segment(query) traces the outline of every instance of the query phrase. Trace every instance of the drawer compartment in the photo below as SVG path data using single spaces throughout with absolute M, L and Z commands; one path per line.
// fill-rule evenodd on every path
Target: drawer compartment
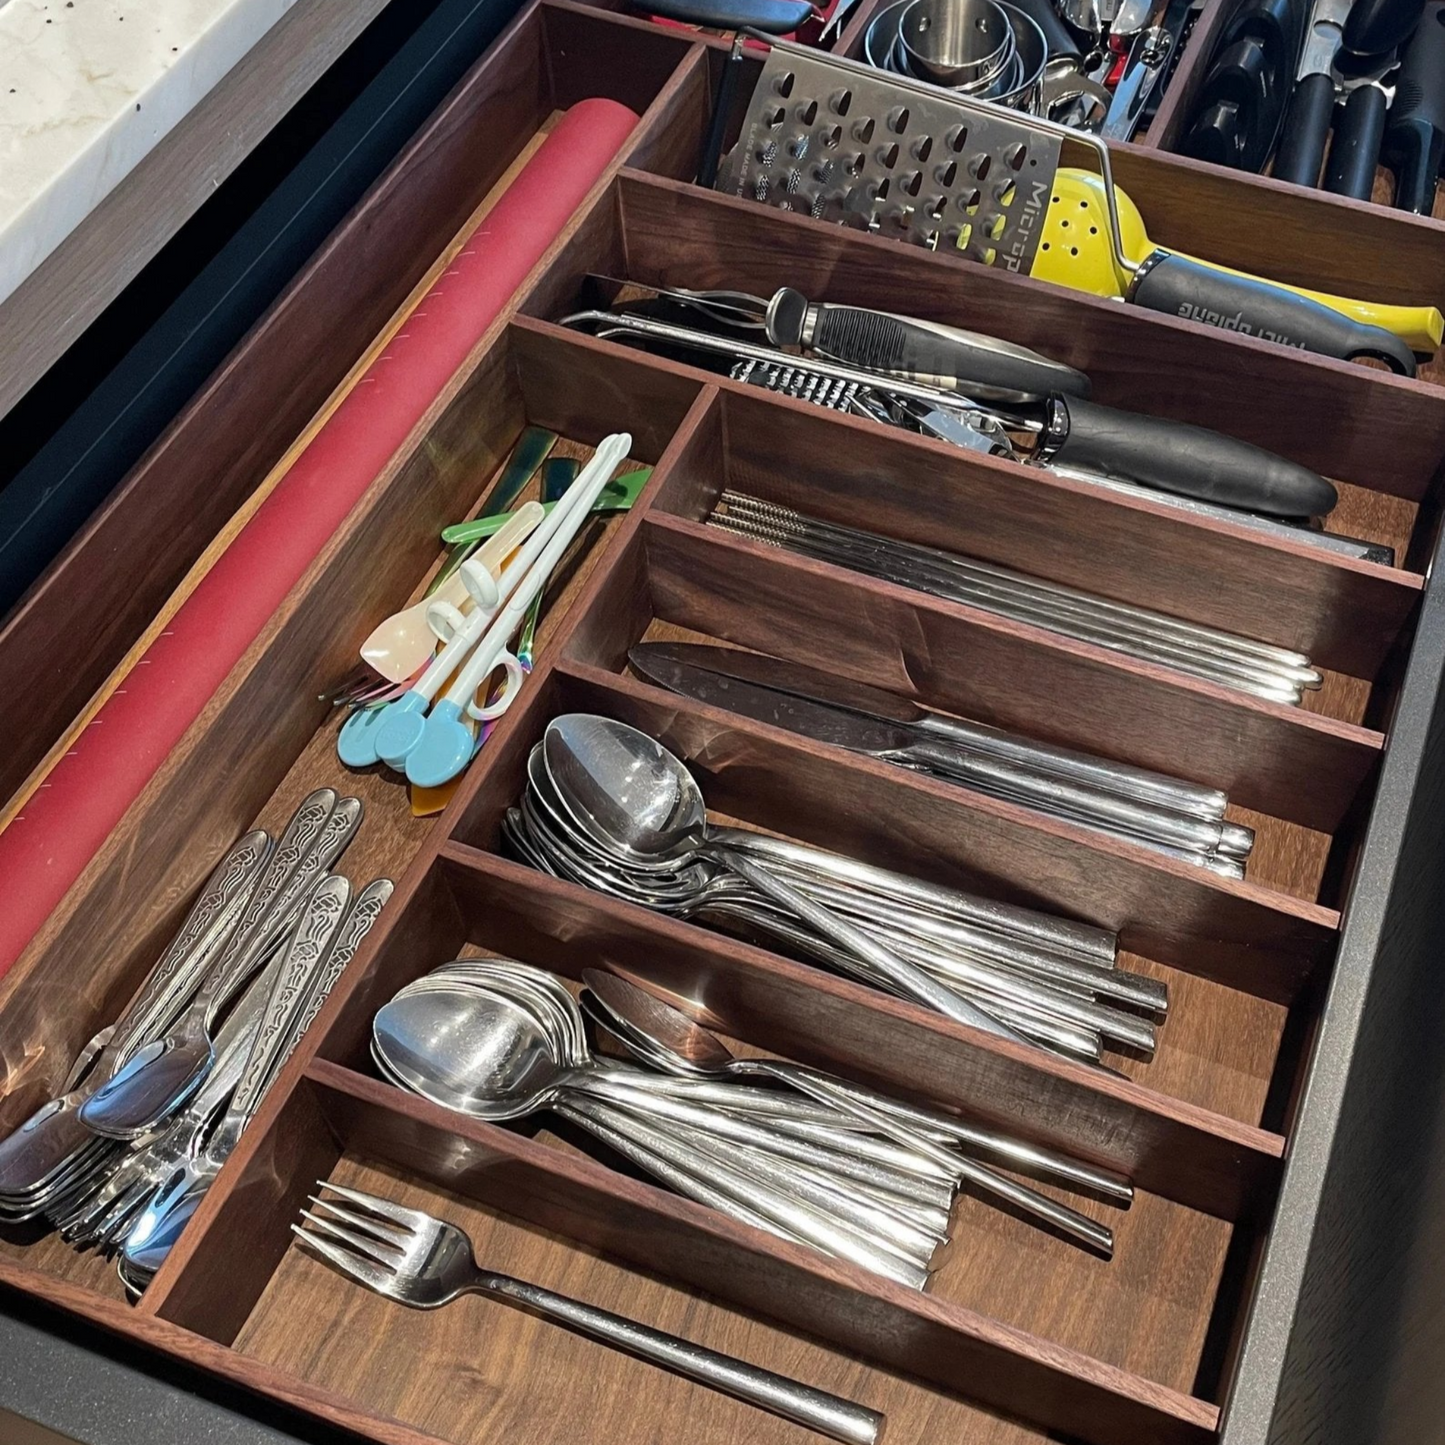
M 1396 717 L 1418 690 L 1440 495 L 1445 391 L 1055 289 L 718 196 L 689 182 L 723 52 L 719 42 L 564 0 L 531 8 L 488 61 L 514 156 L 557 107 L 602 90 L 646 111 L 631 144 L 230 676 L 0 989 L 0 1128 L 11 1129 L 54 1093 L 83 1042 L 121 1010 L 230 841 L 254 825 L 274 828 L 318 785 L 362 796 L 367 817 L 342 872 L 395 878 L 397 892 L 144 1296 L 130 1307 L 109 1263 L 33 1226 L 0 1228 L 0 1280 L 270 1397 L 389 1445 L 467 1445 L 509 1427 L 541 1442 L 570 1438 L 584 1409 L 597 1439 L 630 1439 L 641 1416 L 662 1436 L 802 1442 L 806 1433 L 489 1302 L 419 1317 L 360 1291 L 299 1250 L 290 1229 L 318 1180 L 332 1178 L 464 1223 L 486 1262 L 885 1409 L 894 1438 L 1202 1445 L 1229 1436 L 1231 1399 L 1263 1309 L 1261 1264 L 1275 1232 L 1323 1043 L 1349 1054 L 1328 1014 L 1391 777 L 1419 762 L 1397 752 Z M 951 1250 L 926 1294 L 892 1285 L 673 1194 L 553 1118 L 499 1125 L 462 1117 L 383 1082 L 368 1056 L 371 1018 L 400 987 L 459 954 L 514 956 L 577 986 L 584 968 L 608 966 L 654 989 L 741 1046 L 824 1067 L 1130 1175 L 1134 1206 L 1078 1205 L 1117 1231 L 1111 1263 L 966 1196 L 955 1205 Z M 527 757 L 551 718 L 581 710 L 639 726 L 688 763 L 714 817 L 1119 932 L 1122 965 L 1170 987 L 1154 1057 L 1107 1051 L 1104 1071 L 957 1024 L 766 942 L 653 912 L 524 866 L 504 847 L 503 818 L 524 787 Z M 1217 428 L 1319 470 L 1340 486 L 1332 529 L 1393 548 L 1395 565 L 1356 561 L 1315 546 L 845 416 L 563 324 L 590 297 L 589 275 L 636 285 L 772 289 L 926 315 L 1040 349 L 1089 372 L 1098 400 Z M 532 676 L 439 815 L 417 818 L 398 775 L 339 763 L 332 694 L 347 684 L 360 642 L 442 565 L 439 530 L 478 511 L 526 426 L 555 431 L 559 454 L 585 459 L 605 434 L 625 428 L 652 476 L 629 514 L 590 525 L 588 554 L 550 590 Z M 1223 789 L 1257 841 L 1243 880 L 653 685 L 629 667 L 628 650 L 642 641 L 707 642 L 749 649 L 885 688 L 934 709 Z M 1296 708 L 727 531 L 713 520 L 726 491 L 1306 652 L 1325 676 Z M 1197 205 L 1213 179 L 1134 148 L 1120 162 L 1122 184 Z M 1238 205 L 1255 228 L 1306 215 L 1300 200 L 1244 188 Z M 1406 254 L 1390 253 L 1382 293 L 1410 284 Z M 462 163 L 444 113 L 428 140 Z

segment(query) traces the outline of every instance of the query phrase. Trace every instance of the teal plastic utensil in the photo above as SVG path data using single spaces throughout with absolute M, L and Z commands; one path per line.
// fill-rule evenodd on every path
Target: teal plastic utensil
M 475 739 L 462 721 L 463 709 L 481 723 L 501 716 L 516 698 L 526 677 L 517 658 L 506 646 L 581 527 L 612 471 L 626 457 L 632 441 L 631 435 L 622 432 L 605 438 L 567 495 L 544 524 L 512 561 L 520 580 L 444 696 L 433 705 L 420 740 L 406 756 L 407 781 L 421 787 L 440 787 L 461 772 L 471 760 Z M 507 673 L 500 692 L 483 708 L 471 700 L 498 667 Z
M 366 709 L 352 714 L 340 730 L 337 745 L 338 755 L 347 766 L 361 768 L 386 759 L 415 726 L 419 734 L 420 716 L 455 667 L 483 633 L 500 600 L 497 585 L 481 558 L 465 562 L 461 571 L 475 608 L 417 680 L 401 697 L 379 709 Z

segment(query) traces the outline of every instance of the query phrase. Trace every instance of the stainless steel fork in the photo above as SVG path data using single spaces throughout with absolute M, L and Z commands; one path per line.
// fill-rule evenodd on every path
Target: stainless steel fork
M 876 1445 L 885 1422 L 882 1413 L 611 1313 L 502 1274 L 482 1269 L 476 1262 L 469 1237 L 456 1226 L 386 1200 L 320 1180 L 320 1188 L 354 1207 L 317 1195 L 309 1201 L 318 1212 L 302 1210 L 304 1223 L 291 1226 L 306 1248 L 355 1281 L 384 1296 L 414 1308 L 438 1308 L 469 1292 L 499 1297 L 602 1342 L 850 1445 Z

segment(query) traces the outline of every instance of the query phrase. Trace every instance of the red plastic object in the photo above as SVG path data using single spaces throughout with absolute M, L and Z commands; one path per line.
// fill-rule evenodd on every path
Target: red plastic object
M 564 225 L 621 147 L 638 119 L 632 110 L 608 99 L 588 99 L 572 107 L 478 227 L 453 262 L 182 607 L 0 839 L 0 975 L 14 962 L 235 665 Z

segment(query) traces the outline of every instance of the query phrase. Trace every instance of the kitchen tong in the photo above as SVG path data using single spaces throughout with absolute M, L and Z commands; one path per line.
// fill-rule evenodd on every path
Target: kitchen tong
M 1080 371 L 1025 348 L 983 334 L 866 308 L 810 301 L 795 289 L 784 287 L 767 300 L 743 292 L 648 288 L 657 301 L 574 313 L 563 324 L 591 327 L 596 335 L 720 359 L 741 378 L 787 392 L 799 376 L 818 390 L 820 376 L 831 385 L 826 404 L 982 451 L 1059 472 L 1158 489 L 1203 503 L 1287 519 L 1327 515 L 1338 499 L 1334 486 L 1314 472 L 1253 445 L 1191 424 L 1110 408 L 1090 400 L 1090 379 Z M 711 324 L 707 331 L 668 319 L 681 308 Z M 607 288 L 631 284 L 595 278 Z

